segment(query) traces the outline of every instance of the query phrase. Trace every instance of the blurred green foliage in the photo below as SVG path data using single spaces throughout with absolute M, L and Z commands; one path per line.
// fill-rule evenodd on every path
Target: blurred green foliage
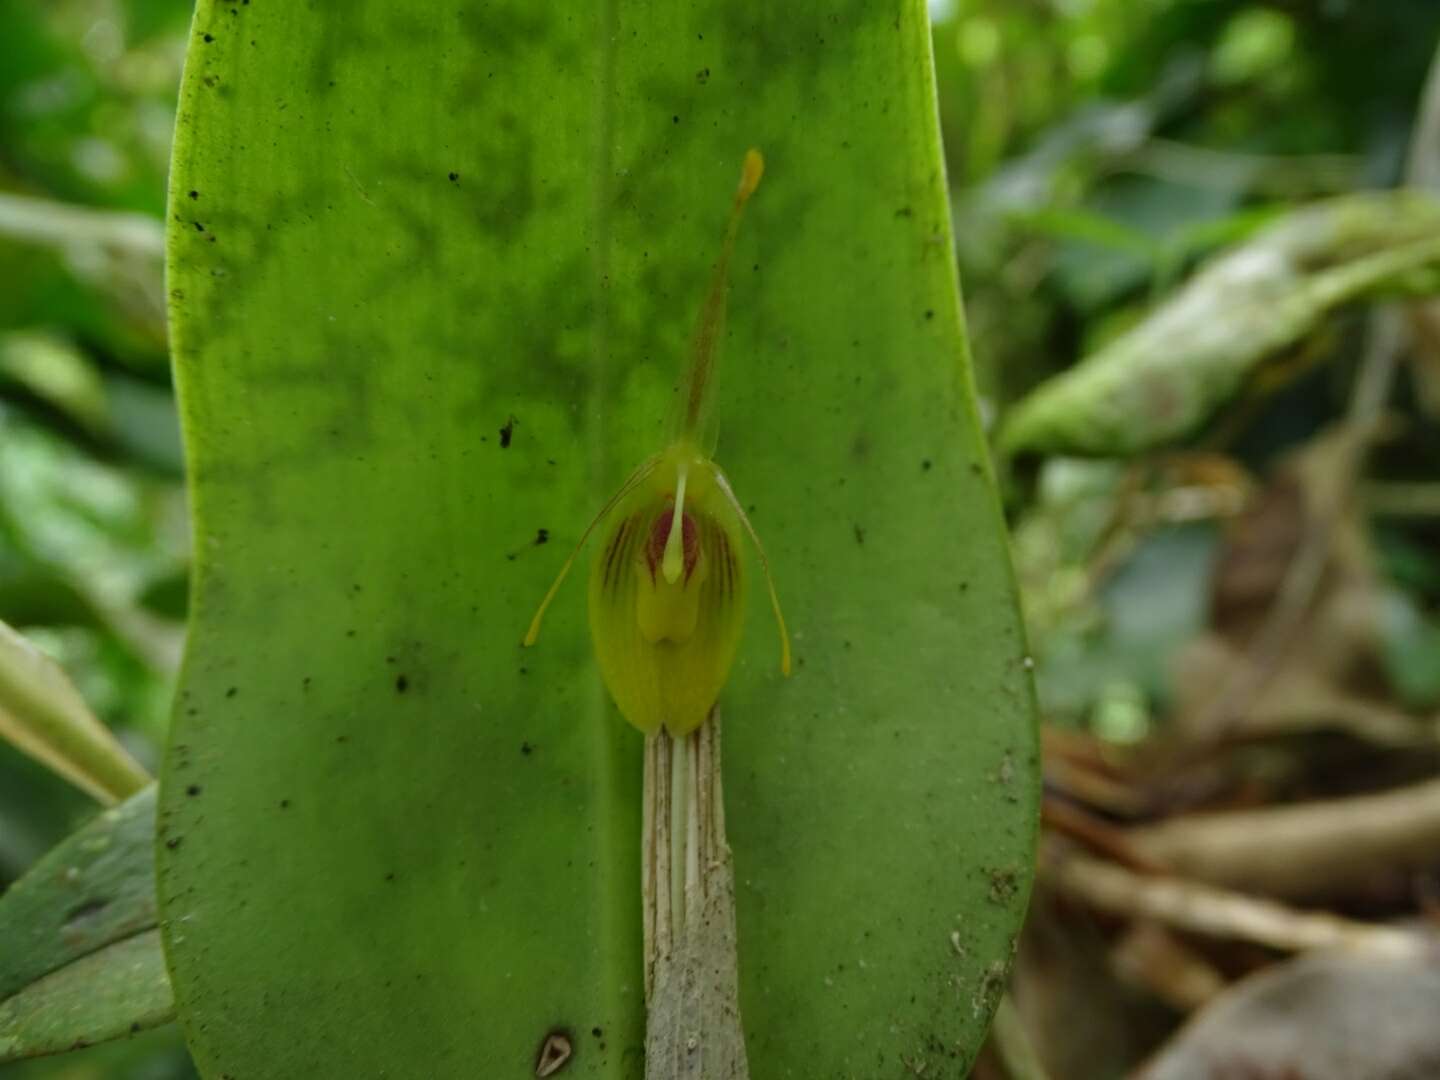
M 1204 254 L 1244 234 L 1276 211 L 1312 196 L 1393 183 L 1399 174 L 1417 99 L 1440 27 L 1440 7 L 1423 0 L 1262 4 L 1221 0 L 960 0 L 944 4 L 935 30 L 942 120 L 957 206 L 957 237 L 981 383 L 1006 401 L 1131 323 L 1145 303 Z
M 941 113 L 977 375 L 991 414 L 1133 325 L 1205 257 L 1313 197 L 1398 182 L 1425 74 L 1440 34 L 1440 3 L 1416 0 L 932 0 Z M 0 0 L 0 614 L 53 654 L 142 762 L 157 762 L 186 608 L 187 537 L 178 439 L 166 359 L 158 241 L 175 101 L 191 4 L 184 0 Z M 1136 739 L 1168 701 L 1170 654 L 1203 626 L 1220 528 L 1185 516 L 1117 538 L 1113 528 L 1128 478 L 1124 464 L 1052 462 L 1013 498 L 1016 546 L 1048 718 L 1091 724 L 1110 738 Z M 1440 436 L 1426 419 L 1424 389 L 1405 377 L 1398 407 L 1415 420 L 1377 454 L 1369 477 L 1383 485 L 1368 523 L 1385 596 L 1382 659 L 1395 699 L 1412 708 L 1440 703 L 1440 514 L 1405 509 L 1435 499 Z M 1225 447 L 1244 468 L 1260 470 L 1340 416 L 1357 355 L 1360 319 L 1342 320 L 1316 348 L 1319 362 L 1249 409 Z M 95 810 L 84 796 L 0 745 L 0 888 Z M 163 1033 L 6 1071 L 7 1078 L 175 1077 L 188 1067 L 173 1034 Z M 1095 573 L 1096 549 L 1107 552 L 1106 573 Z
M 978 380 L 994 419 L 1030 389 L 1130 330 L 1207 258 L 1317 197 L 1399 184 L 1425 78 L 1440 37 L 1440 6 L 1421 0 L 1253 3 L 1221 0 L 957 0 L 936 4 L 935 44 L 961 270 Z M 1208 626 L 1224 514 L 1130 527 L 1126 517 L 1146 461 L 1084 464 L 1053 458 L 1011 492 L 1012 522 L 1046 719 L 1092 725 L 1102 734 L 1139 739 L 1173 703 L 1173 664 L 1179 649 Z M 1256 477 L 1342 416 L 1364 338 L 1365 320 L 1352 311 L 1304 344 L 1305 364 L 1275 390 L 1246 396 L 1190 446 L 1216 450 Z M 1440 698 L 1440 632 L 1436 517 L 1402 509 L 1366 520 L 1386 600 L 1379 620 L 1380 658 L 1393 697 L 1410 708 L 1433 707 Z M 1398 435 L 1376 453 L 1372 474 L 1430 491 L 1440 470 L 1440 442 L 1415 374 L 1400 377 Z M 1204 486 L 1163 490 L 1151 475 L 1147 498 L 1203 494 Z
M 153 768 L 159 757 L 182 636 L 188 543 L 178 435 L 165 346 L 159 238 L 175 100 L 190 12 L 183 0 L 0 0 L 0 614 L 61 662 L 90 704 L 142 762 Z M 96 809 L 88 798 L 7 746 L 0 746 L 0 890 Z M 5 1069 L 6 1078 L 170 1078 L 193 1075 L 174 1030 L 60 1058 Z
M 5 0 L 0 3 L 0 294 L 0 613 L 61 661 L 95 709 L 146 764 L 157 762 L 182 631 L 187 537 L 178 438 L 163 335 L 159 247 L 147 248 L 147 234 L 158 238 L 175 98 L 189 7 L 175 0 L 33 2 Z M 0 747 L 0 884 L 11 879 L 91 810 L 85 799 Z M 71 222 L 66 210 L 102 210 Z

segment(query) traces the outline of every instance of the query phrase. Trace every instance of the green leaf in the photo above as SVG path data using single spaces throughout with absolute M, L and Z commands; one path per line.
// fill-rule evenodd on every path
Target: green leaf
M 0 937 L 7 945 L 0 957 L 0 999 L 10 996 L 37 979 L 110 944 L 156 926 L 153 853 L 156 823 L 156 790 L 152 784 L 118 806 L 102 812 L 47 853 L 0 897 Z
M 131 758 L 101 721 L 96 718 L 60 666 L 4 623 L 0 623 L 0 736 L 104 803 L 112 803 L 139 790 L 150 780 L 142 767 Z
M 518 643 L 567 548 L 633 465 L 656 448 L 745 148 L 761 147 L 768 170 L 741 232 L 720 373 L 718 455 L 765 541 L 795 639 L 795 677 L 782 680 L 767 604 L 752 594 L 745 641 L 724 692 L 727 823 L 736 872 L 741 1002 L 754 1077 L 923 1074 L 962 1077 L 999 994 L 1029 888 L 1038 785 L 1031 688 L 1001 520 L 971 395 L 937 135 L 925 7 L 917 1 L 738 8 L 728 4 L 244 5 L 200 3 L 182 92 L 168 241 L 173 336 L 193 497 L 197 565 L 191 635 L 162 789 L 161 908 L 179 1013 L 206 1076 L 532 1076 L 541 1042 L 561 1028 L 573 1049 L 564 1076 L 639 1077 L 643 1042 L 639 853 L 641 742 L 605 697 L 586 638 L 583 583 L 561 593 L 534 650 Z
M 1237 394 L 1263 362 L 1300 342 L 1340 305 L 1383 295 L 1428 295 L 1440 288 L 1440 205 L 1429 197 L 1407 192 L 1351 194 L 1294 211 L 1240 247 L 1213 261 L 1135 328 L 1096 351 L 1072 369 L 1043 384 L 1013 408 L 1002 429 L 1000 443 L 1007 455 L 1027 452 L 1124 457 L 1189 436 L 1220 406 Z
M 75 345 L 51 333 L 23 332 L 0 335 L 0 383 L 13 382 L 46 404 L 59 410 L 89 435 L 105 433 L 107 426 L 104 383 L 94 361 Z
M 14 296 L 7 295 L 0 307 L 0 325 L 16 317 L 27 318 L 56 314 L 52 309 L 79 306 L 71 321 L 100 330 L 122 354 L 140 364 L 146 354 L 163 354 L 165 336 L 163 295 L 159 272 L 163 232 L 161 222 L 143 213 L 105 211 L 0 191 L 0 259 L 21 263 Z M 30 248 L 48 249 L 64 258 L 65 269 L 87 293 L 92 293 L 101 303 L 65 304 L 64 289 Z M 11 244 L 21 245 L 21 252 L 10 251 Z
M 113 809 L 104 811 L 57 846 L 0 898 L 0 999 L 0 1061 L 49 1053 L 102 1041 L 173 1018 L 173 1003 L 164 971 L 156 920 L 153 850 L 156 824 L 155 789 L 152 784 Z
M 174 1004 L 158 930 L 152 930 L 117 942 L 45 977 L 0 1004 L 0 1063 L 79 1049 L 163 1024 L 174 1019 Z

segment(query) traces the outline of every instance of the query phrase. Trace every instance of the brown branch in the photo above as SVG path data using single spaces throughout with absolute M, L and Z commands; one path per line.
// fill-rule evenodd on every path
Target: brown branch
M 1440 860 L 1440 779 L 1377 794 L 1270 808 L 1186 816 L 1125 832 L 1130 847 L 1142 856 L 1188 877 L 1276 896 L 1324 895 L 1351 892 L 1374 883 L 1375 877 Z
M 1275 902 L 1179 878 L 1148 877 L 1087 856 L 1070 854 L 1042 863 L 1042 879 L 1061 892 L 1098 909 L 1120 916 L 1155 920 L 1182 930 L 1209 936 L 1242 940 L 1281 950 L 1294 951 L 1343 946 L 1362 947 L 1394 954 L 1410 955 L 1423 946 L 1419 937 L 1406 931 L 1361 923 L 1329 914 L 1301 911 Z
M 1065 799 L 1047 794 L 1042 801 L 1041 822 L 1053 831 L 1066 836 L 1090 850 L 1102 855 L 1119 864 L 1140 872 L 1158 873 L 1164 868 L 1134 849 L 1125 831 L 1094 815 Z

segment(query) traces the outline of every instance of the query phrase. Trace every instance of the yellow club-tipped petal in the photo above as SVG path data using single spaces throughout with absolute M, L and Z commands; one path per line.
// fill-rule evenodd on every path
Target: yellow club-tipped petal
M 787 627 L 766 554 L 760 539 L 723 472 L 717 467 L 711 467 L 715 486 L 749 536 L 755 548 L 765 580 L 781 643 L 781 672 L 787 678 L 791 673 L 791 646 Z

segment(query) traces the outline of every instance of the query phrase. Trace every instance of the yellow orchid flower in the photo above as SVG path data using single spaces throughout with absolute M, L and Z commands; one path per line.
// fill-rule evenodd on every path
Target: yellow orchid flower
M 589 591 L 590 628 L 603 679 L 625 719 L 648 735 L 663 729 L 675 738 L 699 728 L 714 704 L 732 666 L 743 624 L 746 573 L 739 552 L 742 527 L 755 545 L 766 580 L 782 643 L 781 672 L 790 674 L 790 642 L 764 551 L 725 475 L 709 456 L 714 444 L 712 407 L 715 352 L 724 326 L 728 270 L 743 209 L 761 180 L 764 159 L 753 148 L 746 155 L 721 251 L 697 327 L 691 363 L 679 396 L 671 445 L 642 462 L 587 527 L 537 611 L 523 642 L 535 643 L 543 616 L 592 531 L 603 522 L 606 535 L 592 567 Z

